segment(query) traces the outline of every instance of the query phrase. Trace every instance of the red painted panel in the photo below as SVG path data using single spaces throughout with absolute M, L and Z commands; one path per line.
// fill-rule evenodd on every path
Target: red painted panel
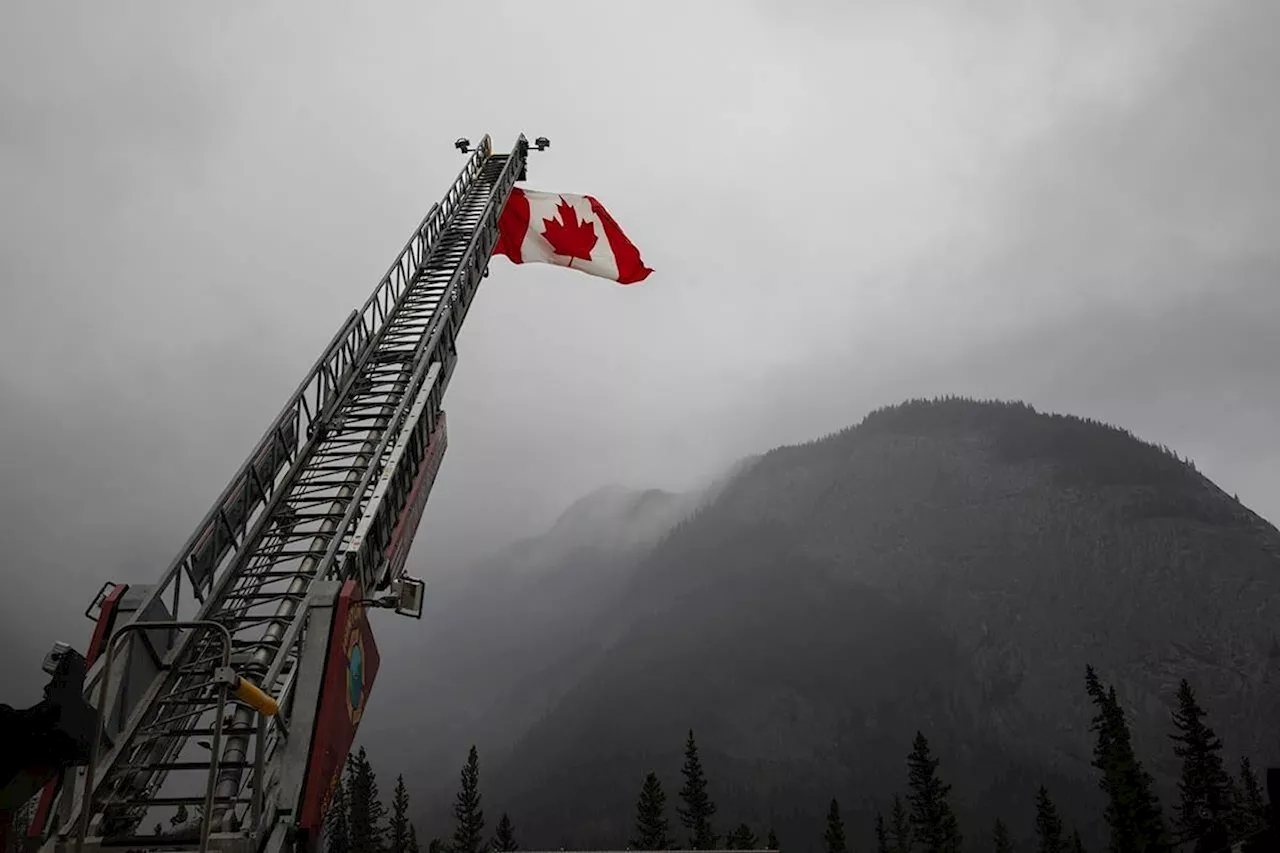
M 379 665 L 379 657 L 358 586 L 354 580 L 347 580 L 338 598 L 311 747 L 309 764 L 304 783 L 298 826 L 304 830 L 309 839 L 318 839 L 322 830 L 325 813 L 340 778 Z
M 400 514 L 385 552 L 389 565 L 389 578 L 398 577 L 405 562 L 424 509 L 427 499 L 439 470 L 444 452 L 447 446 L 446 416 L 441 412 L 436 426 L 430 436 L 426 450 L 405 505 Z

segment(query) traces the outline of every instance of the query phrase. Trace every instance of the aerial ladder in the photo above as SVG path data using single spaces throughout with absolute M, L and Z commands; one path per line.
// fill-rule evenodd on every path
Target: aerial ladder
M 51 712 L 64 756 L 59 773 L 46 766 L 13 777 L 11 788 L 26 794 L 43 782 L 26 836 L 26 850 L 47 853 L 185 850 L 267 853 L 317 850 L 328 803 L 343 770 L 379 662 L 366 611 L 380 606 L 420 617 L 424 584 L 405 574 L 405 561 L 447 444 L 442 400 L 456 362 L 457 338 L 498 238 L 498 219 L 516 182 L 524 179 L 529 150 L 549 147 L 545 137 L 531 145 L 522 134 L 508 154 L 495 152 L 487 135 L 475 148 L 465 138 L 455 144 L 469 159 L 442 199 L 431 208 L 365 303 L 347 318 L 173 561 L 155 584 L 106 583 L 86 612 L 95 627 L 85 655 L 57 646 L 45 668 L 83 691 Z M 94 725 L 83 724 L 87 706 Z

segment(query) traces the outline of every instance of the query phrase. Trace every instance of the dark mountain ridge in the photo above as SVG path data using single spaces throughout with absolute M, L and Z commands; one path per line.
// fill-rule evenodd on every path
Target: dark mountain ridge
M 667 515 L 669 531 L 614 554 L 559 566 L 570 608 L 542 612 L 547 628 L 572 623 L 553 640 L 525 645 L 527 678 L 489 713 L 502 741 L 490 754 L 484 732 L 453 742 L 452 774 L 471 740 L 492 757 L 484 780 L 488 802 L 511 813 L 528 845 L 617 845 L 626 839 L 642 774 L 656 769 L 674 797 L 683 733 L 697 729 L 723 826 L 747 819 L 761 832 L 774 824 L 790 849 L 815 849 L 827 799 L 840 797 L 855 845 L 865 839 L 873 817 L 905 783 L 905 756 L 916 728 L 931 737 L 969 838 L 984 841 L 996 814 L 1027 835 L 1036 785 L 1049 784 L 1069 822 L 1100 840 L 1101 800 L 1092 768 L 1083 669 L 1089 662 L 1117 688 L 1132 717 L 1137 748 L 1169 797 L 1175 765 L 1168 743 L 1168 716 L 1179 677 L 1192 680 L 1232 758 L 1247 754 L 1257 762 L 1279 760 L 1273 722 L 1280 711 L 1276 631 L 1280 615 L 1280 533 L 1170 452 L 1103 423 L 1037 412 L 1025 404 L 946 399 L 910 402 L 871 413 L 857 426 L 807 444 L 773 450 L 744 466 L 712 498 Z M 505 678 L 503 665 L 480 654 L 476 679 Z M 545 678 L 559 686 L 532 714 L 526 701 Z

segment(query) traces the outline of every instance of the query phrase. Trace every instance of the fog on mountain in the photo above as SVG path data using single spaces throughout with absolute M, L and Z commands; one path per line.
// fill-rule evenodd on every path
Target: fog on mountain
M 972 835 L 1002 819 L 1016 840 L 1034 834 L 1036 790 L 1045 785 L 1065 825 L 1097 849 L 1107 837 L 1084 674 L 1087 664 L 1116 689 L 1139 755 L 1165 804 L 1176 802 L 1179 762 L 1168 742 L 1180 681 L 1189 680 L 1224 744 L 1226 766 L 1275 764 L 1280 756 L 1273 732 L 1280 706 L 1275 625 L 1280 624 L 1280 532 L 1196 471 L 1193 462 L 1104 423 L 1038 412 L 1026 404 L 950 398 L 912 401 L 873 412 L 856 426 L 808 444 L 778 448 L 745 463 L 707 494 L 609 493 L 574 507 L 547 533 L 432 589 L 417 680 L 379 685 L 382 703 L 429 695 L 431 725 L 393 747 L 373 732 L 365 740 L 411 781 L 427 826 L 444 826 L 460 743 L 476 742 L 488 760 L 484 792 L 513 818 L 527 845 L 609 847 L 628 837 L 638 783 L 652 770 L 674 791 L 682 737 L 696 729 L 721 827 L 750 822 L 760 835 L 773 826 L 792 849 L 816 849 L 827 804 L 836 795 L 853 849 L 869 844 L 875 818 L 905 786 L 905 758 L 916 731 L 925 731 L 950 785 L 958 821 Z

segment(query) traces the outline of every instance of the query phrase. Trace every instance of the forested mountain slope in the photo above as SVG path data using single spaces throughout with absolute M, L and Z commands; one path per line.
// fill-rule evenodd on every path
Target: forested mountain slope
M 656 769 L 674 795 L 684 732 L 695 728 L 724 824 L 775 825 L 790 849 L 816 849 L 826 803 L 839 796 L 854 844 L 868 841 L 872 818 L 905 783 L 905 757 L 917 728 L 929 735 L 970 838 L 986 838 L 997 813 L 1022 834 L 1030 831 L 1036 785 L 1048 783 L 1067 819 L 1096 839 L 1103 807 L 1092 768 L 1083 667 L 1090 661 L 1131 711 L 1138 750 L 1169 795 L 1175 766 L 1166 734 L 1178 678 L 1190 678 L 1232 758 L 1247 753 L 1256 763 L 1280 760 L 1274 721 L 1280 718 L 1280 533 L 1171 453 L 1104 424 L 1038 413 L 1026 405 L 952 400 L 913 402 L 875 412 L 854 428 L 802 446 L 779 448 L 746 465 L 710 500 L 669 511 L 670 532 L 634 539 L 608 557 L 560 560 L 539 595 L 500 604 L 529 631 L 520 662 L 482 645 L 469 653 L 468 678 L 506 691 L 492 707 L 442 709 L 452 778 L 470 742 L 489 755 L 484 787 L 490 807 L 511 812 L 527 846 L 617 845 L 626 840 L 643 772 Z M 506 555 L 507 572 L 538 544 L 528 543 Z M 473 602 L 438 603 L 464 621 Z M 615 511 L 599 523 L 626 527 Z

